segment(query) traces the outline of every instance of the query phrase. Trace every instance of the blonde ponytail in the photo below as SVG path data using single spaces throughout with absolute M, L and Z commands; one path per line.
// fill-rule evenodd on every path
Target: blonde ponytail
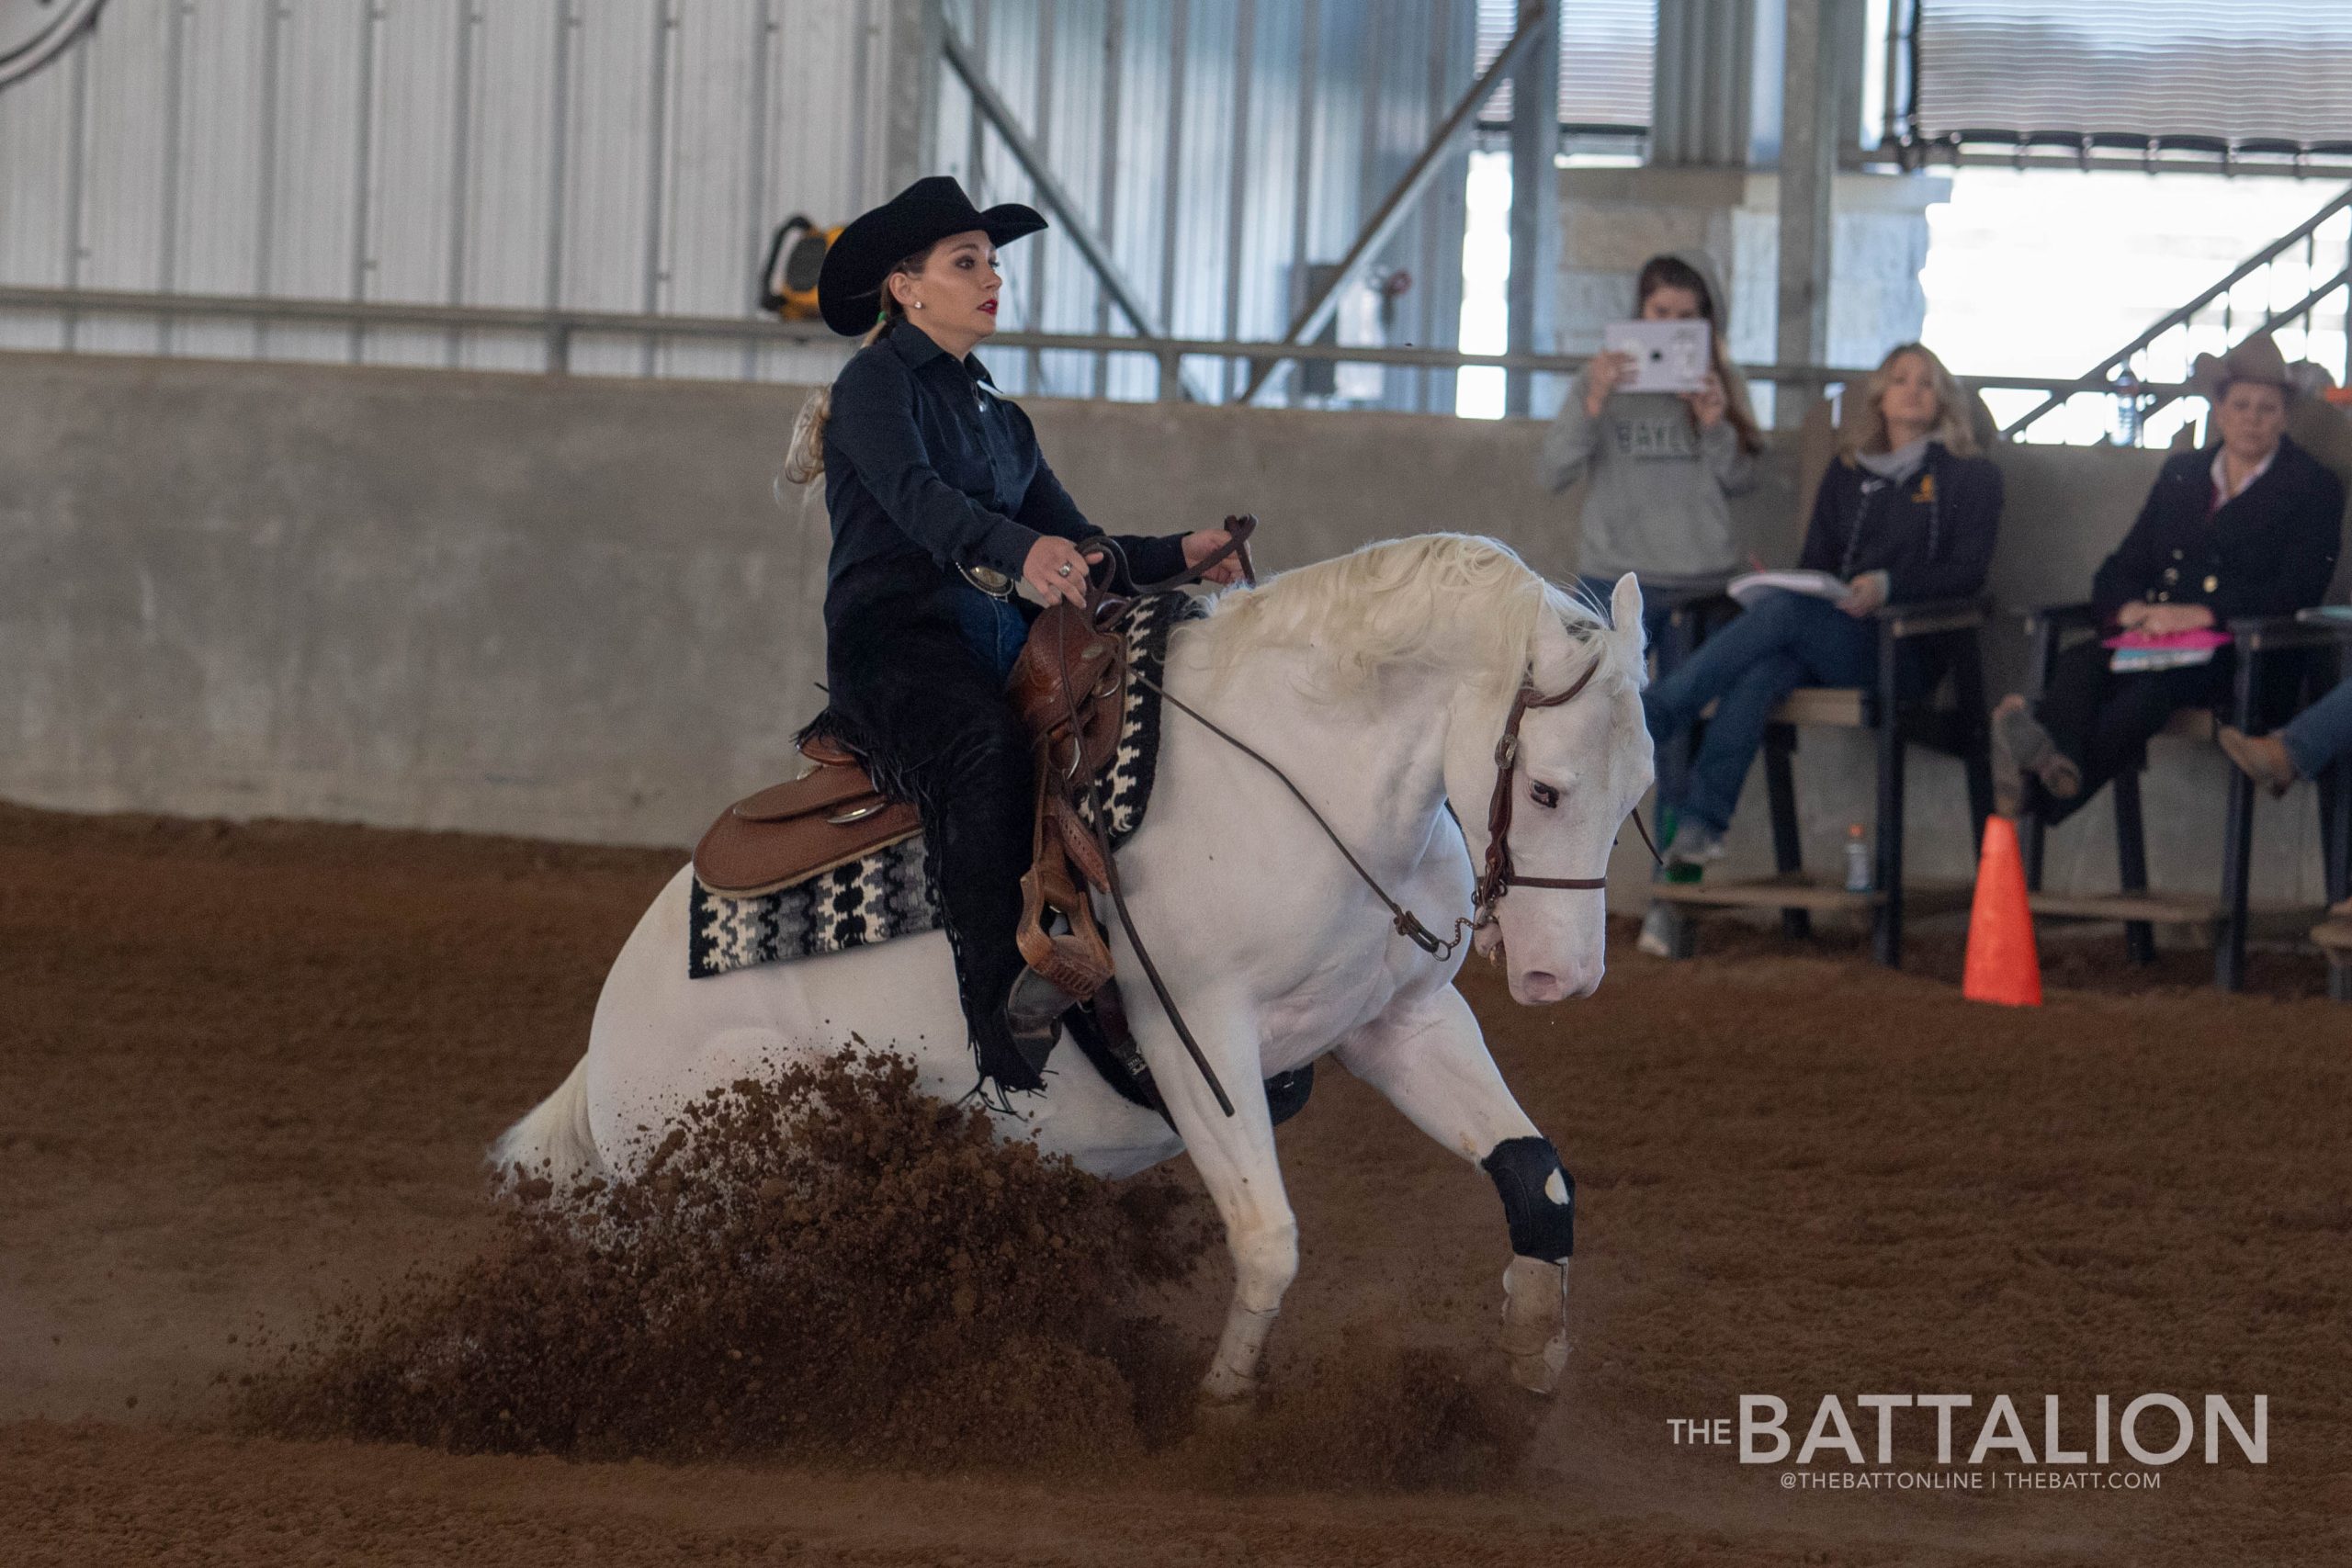
M 796 417 L 782 472 L 786 483 L 806 486 L 821 477 L 824 470 L 823 444 L 824 432 L 831 416 L 831 389 L 829 385 L 811 390 Z
M 813 389 L 796 417 L 782 472 L 783 479 L 794 485 L 807 485 L 822 477 L 824 470 L 823 440 L 831 412 L 831 384 Z M 858 341 L 860 350 L 877 342 L 889 326 L 905 317 L 904 308 L 890 289 L 886 277 L 881 293 L 883 310 L 874 326 Z M 933 247 L 926 247 L 923 251 L 899 262 L 890 274 L 919 275 Z

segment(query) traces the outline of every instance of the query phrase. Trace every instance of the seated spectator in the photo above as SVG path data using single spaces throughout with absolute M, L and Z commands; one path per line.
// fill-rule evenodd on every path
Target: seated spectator
M 1685 663 L 1645 691 L 1645 706 L 1653 738 L 1664 742 L 1692 724 L 1710 702 L 1718 703 L 1679 800 L 1661 801 L 1677 811 L 1670 859 L 1690 863 L 1715 858 L 1772 709 L 1801 685 L 1863 686 L 1874 679 L 1877 642 L 1871 617 L 1882 605 L 1970 596 L 1981 591 L 1992 553 L 2003 499 L 2002 475 L 1975 447 L 1967 399 L 1933 353 L 1915 343 L 1892 351 L 1866 384 L 1860 418 L 1821 482 L 1799 564 L 1845 581 L 1844 598 L 1834 601 L 1791 592 L 1770 592 L 1703 643 Z
M 2346 679 L 2277 732 L 2251 737 L 2227 725 L 2219 729 L 2220 745 L 2234 764 L 2275 796 L 2283 795 L 2297 779 L 2316 779 L 2335 759 L 2352 751 L 2352 679 Z M 2332 918 L 2352 918 L 2352 897 L 2330 908 Z
M 1751 490 L 1763 441 L 1752 414 L 1747 384 L 1732 361 L 1726 337 L 1729 300 L 1703 252 L 1655 255 L 1645 264 L 1636 281 L 1635 316 L 1648 321 L 1702 320 L 1710 325 L 1713 368 L 1702 391 L 1682 394 L 1620 390 L 1635 367 L 1631 355 L 1603 351 L 1586 364 L 1546 434 L 1538 475 L 1554 492 L 1589 478 L 1580 513 L 1579 575 L 1586 592 L 1605 613 L 1613 583 L 1622 572 L 1634 571 L 1645 591 L 1647 640 L 1658 649 L 1675 591 L 1713 592 L 1739 570 L 1728 499 Z
M 2346 494 L 2335 475 L 2285 435 L 2291 390 L 2286 364 L 2267 335 L 2249 339 L 2222 359 L 2201 358 L 2192 385 L 2213 401 L 2216 444 L 2167 460 L 2132 531 L 2094 577 L 2091 597 L 2104 636 L 2128 630 L 2154 636 L 2222 627 L 2233 618 L 2287 615 L 2319 603 L 2334 571 Z M 1992 714 L 1996 793 L 2005 816 L 2030 809 L 2050 823 L 2063 820 L 2141 754 L 2145 743 L 2180 709 L 2222 703 L 2232 691 L 2233 659 L 2226 645 L 2203 664 L 2120 674 L 2110 668 L 2111 651 L 2097 637 L 2061 652 L 2038 705 L 2015 694 L 2004 698 Z

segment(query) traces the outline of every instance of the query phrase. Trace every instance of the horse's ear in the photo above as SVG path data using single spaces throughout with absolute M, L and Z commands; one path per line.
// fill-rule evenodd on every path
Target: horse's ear
M 1614 639 L 1631 667 L 1639 668 L 1643 663 L 1645 648 L 1645 637 L 1643 622 L 1643 596 L 1634 574 L 1629 571 L 1619 578 L 1612 592 L 1611 611 Z

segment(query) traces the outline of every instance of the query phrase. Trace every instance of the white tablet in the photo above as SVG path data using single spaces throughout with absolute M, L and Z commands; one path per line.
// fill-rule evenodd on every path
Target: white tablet
M 1607 351 L 1628 354 L 1634 360 L 1633 374 L 1618 387 L 1624 391 L 1679 393 L 1702 391 L 1711 367 L 1711 328 L 1705 320 L 1677 321 L 1638 321 L 1611 323 L 1604 328 L 1603 345 Z

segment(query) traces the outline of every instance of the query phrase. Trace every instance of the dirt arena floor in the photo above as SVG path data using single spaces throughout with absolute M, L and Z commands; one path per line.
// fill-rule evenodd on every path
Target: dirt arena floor
M 1620 952 L 1598 998 L 1542 1012 L 1516 1010 L 1483 968 L 1464 976 L 1507 1077 L 1580 1181 L 1570 1373 L 1503 1465 L 1410 1490 L 1323 1468 L 1309 1439 L 1264 1476 L 1217 1472 L 1213 1433 L 1075 1478 L 982 1449 L 874 1465 L 605 1462 L 267 1436 L 239 1416 L 242 1382 L 323 1308 L 422 1266 L 459 1269 L 493 1233 L 480 1156 L 488 1139 L 559 1080 L 581 1049 L 603 969 L 675 856 L 332 828 L 76 818 L 0 808 L 0 1563 L 2341 1563 L 2352 1562 L 2352 1011 L 2324 1001 L 2316 960 L 2265 954 L 2253 996 L 2213 996 L 2193 954 L 2150 974 L 2121 974 L 2115 942 L 2069 944 L 2044 1009 L 2009 1012 L 1962 1001 L 1953 944 L 1929 941 L 1913 975 L 1875 972 L 1847 942 L 1810 949 L 1717 927 L 1698 963 L 1671 966 Z M 1276 1337 L 1276 1386 L 1396 1366 L 1408 1351 L 1467 1381 L 1489 1376 L 1505 1234 L 1491 1189 L 1334 1067 L 1282 1143 L 1304 1264 Z M 1798 1490 L 1795 1468 L 1673 1441 L 1669 1419 L 1735 1417 L 1743 1393 L 1786 1398 L 1799 1438 L 1820 1395 L 1876 1392 L 2013 1396 L 2038 1450 L 2043 1394 L 2062 1396 L 2069 1445 L 2082 1448 L 2095 1393 L 2269 1396 L 2269 1461 L 2107 1466 L 2154 1488 L 2025 1491 L 2002 1479 L 2026 1467 L 1996 1452 L 1983 1492 Z M 1227 1280 L 1217 1257 L 1167 1302 L 1167 1334 L 1202 1358 Z M 1917 1431 L 1900 1427 L 1898 1468 L 1949 1475 Z M 1833 1452 L 1809 1472 L 1858 1472 Z

